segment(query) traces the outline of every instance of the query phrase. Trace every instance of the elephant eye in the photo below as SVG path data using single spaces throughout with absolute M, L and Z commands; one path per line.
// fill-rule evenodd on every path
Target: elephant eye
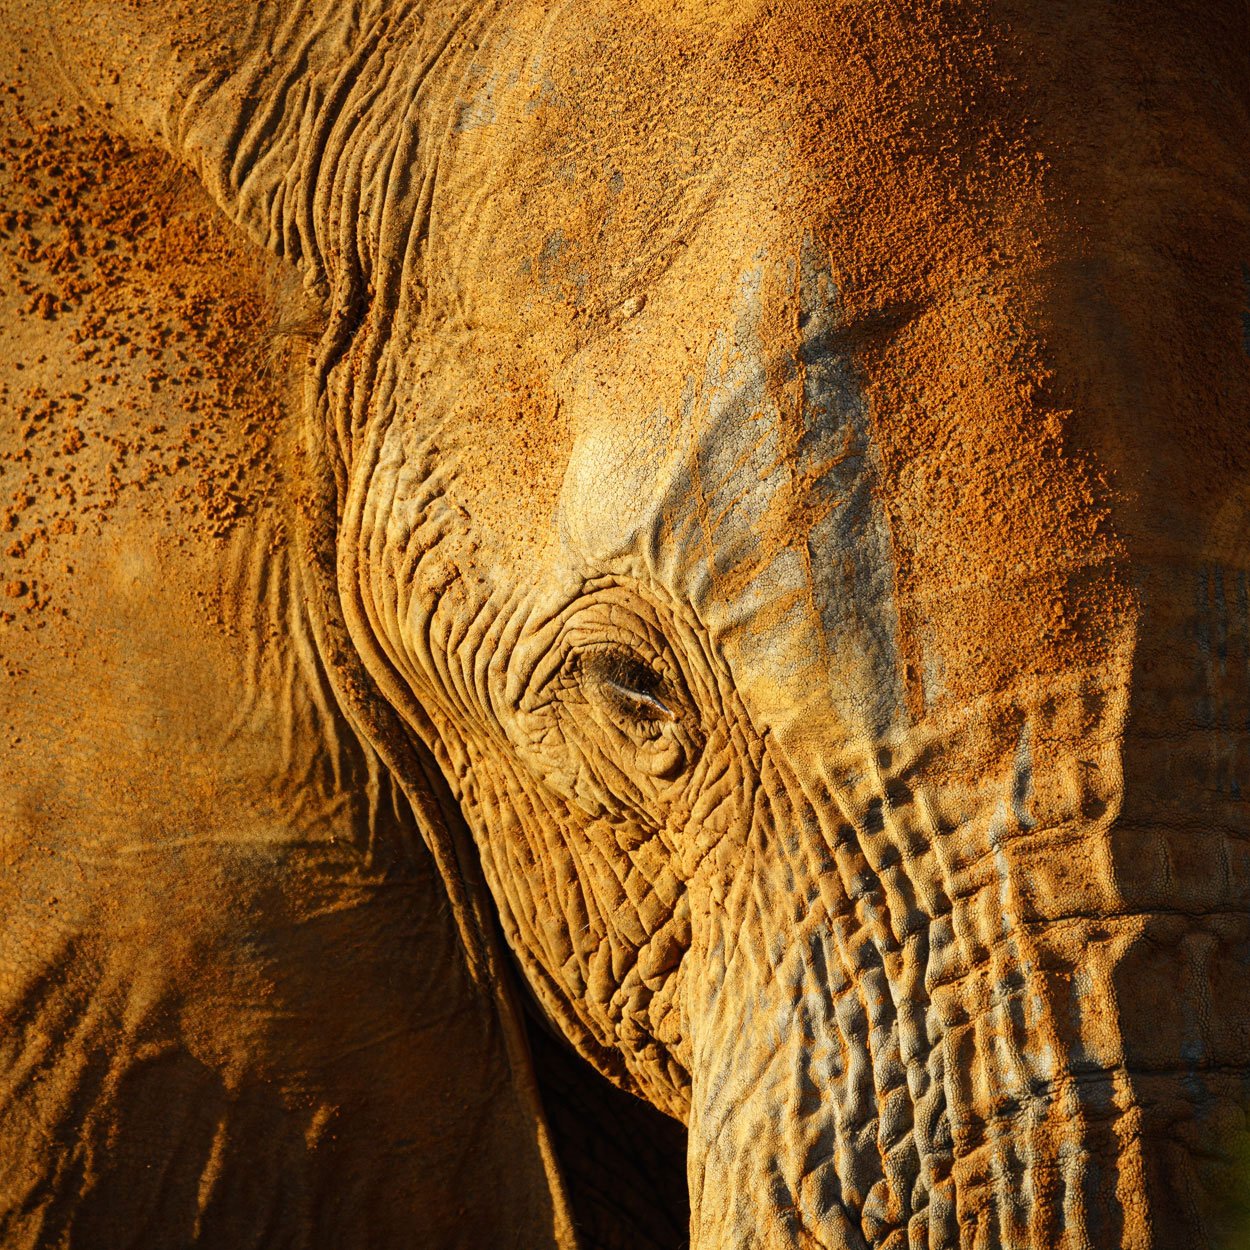
M 597 623 L 593 635 L 588 628 L 555 656 L 558 667 L 539 687 L 552 693 L 536 710 L 552 706 L 557 720 L 537 725 L 536 741 L 551 743 L 559 752 L 559 773 L 594 812 L 612 795 L 641 803 L 645 794 L 657 799 L 688 774 L 703 745 L 697 709 L 686 690 L 677 661 L 652 645 L 643 629 L 636 645 L 633 631 L 625 642 L 618 622 Z
M 636 723 L 674 722 L 678 717 L 663 700 L 663 677 L 634 652 L 617 648 L 609 648 L 594 652 L 584 658 L 581 667 L 583 682 L 592 697 L 596 695 L 618 716 Z

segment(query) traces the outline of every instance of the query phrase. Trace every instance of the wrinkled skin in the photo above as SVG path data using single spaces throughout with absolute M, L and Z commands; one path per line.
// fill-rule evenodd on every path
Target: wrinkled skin
M 1246 5 L 720 5 L 575 3 L 286 13 L 69 5 L 42 28 L 77 92 L 190 167 L 246 236 L 300 276 L 325 315 L 298 404 L 325 510 L 306 541 L 323 554 L 305 592 L 329 622 L 317 650 L 354 730 L 407 798 L 455 917 L 468 1000 L 508 1042 L 477 1062 L 508 1075 L 493 1150 L 527 1142 L 523 1244 L 574 1243 L 561 1177 L 577 1169 L 542 1126 L 490 913 L 546 1022 L 602 1074 L 687 1126 L 691 1246 L 737 1248 L 1234 1246 L 1242 1230 L 1250 1077 L 1250 823 L 1244 800 L 1250 684 L 1244 415 L 1250 386 Z M 500 1245 L 476 1215 L 445 1238 Z

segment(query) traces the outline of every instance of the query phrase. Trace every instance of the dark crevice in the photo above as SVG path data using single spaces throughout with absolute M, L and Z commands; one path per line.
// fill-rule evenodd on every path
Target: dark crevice
M 687 1133 L 685 1127 L 639 1099 L 616 1088 L 541 1024 L 530 1018 L 527 1023 L 536 1074 L 553 1141 L 567 1187 L 582 1250 L 682 1250 L 689 1245 L 689 1203 L 686 1176 Z

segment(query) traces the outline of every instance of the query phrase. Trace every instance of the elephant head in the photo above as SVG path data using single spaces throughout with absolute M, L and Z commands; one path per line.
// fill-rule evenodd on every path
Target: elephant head
M 156 35 L 150 8 L 127 10 L 138 61 L 119 75 L 70 32 L 85 82 L 195 166 L 235 220 L 302 269 L 329 314 L 306 389 L 327 483 L 330 596 L 343 624 L 326 645 L 354 673 L 343 689 L 419 802 L 473 957 L 498 980 L 492 910 L 531 996 L 551 1026 L 603 1075 L 687 1124 L 694 1247 L 1155 1247 L 1226 1244 L 1250 1104 L 1250 822 L 1243 797 L 1250 687 L 1247 551 L 1247 79 L 1244 5 L 842 5 L 577 0 L 569 5 L 374 5 L 223 17 L 212 34 Z

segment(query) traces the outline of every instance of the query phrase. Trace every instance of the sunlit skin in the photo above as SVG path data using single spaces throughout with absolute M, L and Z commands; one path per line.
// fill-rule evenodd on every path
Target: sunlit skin
M 57 5 L 26 34 L 60 69 L 26 69 L 42 108 L 72 88 L 95 120 L 188 165 L 225 218 L 239 261 L 212 261 L 308 349 L 238 384 L 282 403 L 281 472 L 227 539 L 191 525 L 171 573 L 183 605 L 127 609 L 135 654 L 174 655 L 195 619 L 204 702 L 243 703 L 258 741 L 282 741 L 276 896 L 247 884 L 244 925 L 226 887 L 149 921 L 142 950 L 180 942 L 163 994 L 184 1013 L 162 1042 L 212 1072 L 277 1073 L 273 1123 L 295 1128 L 282 1166 L 301 1179 L 308 1244 L 402 1245 L 408 1213 L 422 1211 L 437 1245 L 677 1245 L 687 1212 L 644 1178 L 682 1169 L 661 1130 L 608 1114 L 603 1077 L 685 1127 L 690 1246 L 703 1250 L 1234 1246 L 1241 1232 L 1250 1080 L 1250 868 L 1243 798 L 1250 676 L 1245 417 L 1250 370 L 1247 11 L 1239 5 L 614 4 L 284 8 Z M 317 874 L 340 837 L 361 927 L 326 937 L 337 968 L 406 966 L 418 999 L 363 975 L 359 1020 L 348 981 L 295 997 L 290 1024 L 249 1032 L 240 986 L 261 967 L 279 983 L 327 955 L 312 938 Z M 95 692 L 126 657 L 52 619 L 21 637 L 21 660 L 108 732 Z M 65 1059 L 44 1099 L 13 1100 L 15 1133 L 63 1096 L 58 1133 L 103 1116 L 123 1142 L 128 1108 L 160 1097 L 151 1083 L 100 1093 Z M 69 772 L 102 792 L 124 775 L 155 866 L 144 889 L 181 898 L 163 811 L 178 782 L 136 779 L 120 763 Z M 201 1195 L 264 1149 L 223 1131 L 212 1147 L 189 1146 L 153 1193 Z M 238 730 L 168 731 L 207 796 L 237 772 Z M 81 389 L 64 330 L 15 305 L 7 360 L 48 342 L 52 383 Z M 51 1179 L 50 1228 L 124 1228 L 133 1211 Z M 154 659 L 144 723 L 191 724 L 190 679 Z M 296 1060 L 311 1018 L 352 1042 L 354 1104 L 322 1057 Z M 124 977 L 140 948 L 121 908 L 77 922 Z M 74 1016 L 15 999 L 14 1065 Z M 31 801 L 15 827 L 87 875 L 64 822 Z M 83 749 L 79 736 L 26 719 L 36 777 Z M 11 1184 L 12 1245 L 56 1244 L 29 1211 L 39 1184 Z M 208 823 L 194 841 L 256 841 L 255 796 Z M 204 1244 L 278 1219 L 241 1188 Z M 405 862 L 421 927 L 385 914 L 390 862 Z M 44 581 L 71 596 L 103 559 L 90 545 Z M 318 1127 L 330 1115 L 353 1183 L 339 1202 Z M 205 1199 L 150 1203 L 175 1244 Z M 303 786 L 318 796 L 317 852 L 300 828 Z M 382 1198 L 369 1178 L 395 1155 L 404 1184 Z M 145 521 L 119 504 L 112 524 L 141 544 Z M 69 957 L 36 940 L 30 976 Z M 121 1023 L 118 1069 L 143 1065 Z M 209 851 L 206 875 L 230 880 L 234 860 Z M 517 1158 L 498 1203 L 480 1195 Z M 215 998 L 206 969 L 237 966 Z

